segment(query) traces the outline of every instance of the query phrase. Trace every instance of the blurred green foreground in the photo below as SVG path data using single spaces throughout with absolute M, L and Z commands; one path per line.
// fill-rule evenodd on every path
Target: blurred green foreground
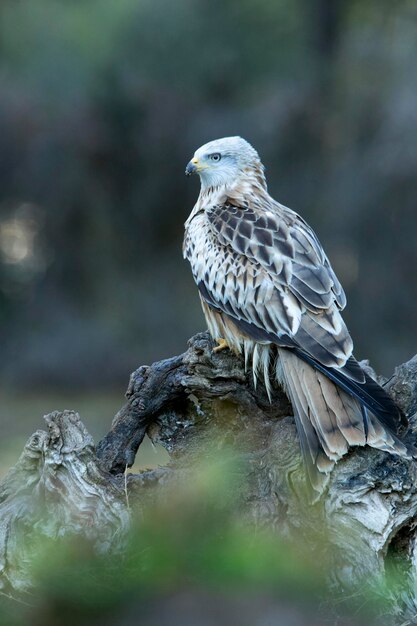
M 162 497 L 159 502 L 132 508 L 133 525 L 122 554 L 96 555 L 89 544 L 79 538 L 55 542 L 40 540 L 33 543 L 33 560 L 30 565 L 35 583 L 34 589 L 18 597 L 0 596 L 0 623 L 5 626 L 89 625 L 196 626 L 258 626 L 299 626 L 384 624 L 383 616 L 390 606 L 382 600 L 385 592 L 381 585 L 377 595 L 367 590 L 369 581 L 364 581 L 364 591 L 341 597 L 326 588 L 326 559 L 312 553 L 308 537 L 300 537 L 296 545 L 284 543 L 271 531 L 249 527 L 239 514 L 238 495 L 239 464 L 224 458 L 208 467 L 201 467 L 188 483 Z

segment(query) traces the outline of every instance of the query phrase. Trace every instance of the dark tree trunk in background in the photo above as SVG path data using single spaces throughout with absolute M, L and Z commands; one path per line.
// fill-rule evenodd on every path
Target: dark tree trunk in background
M 77 414 L 72 412 L 54 413 L 46 418 L 48 430 L 35 432 L 17 463 L 0 485 L 0 515 L 4 523 L 0 530 L 0 561 L 3 565 L 3 588 L 19 590 L 30 587 L 31 582 L 26 568 L 27 548 L 33 526 L 48 536 L 55 536 L 57 530 L 86 535 L 100 549 L 121 550 L 130 514 L 128 500 L 139 503 L 163 497 L 164 491 L 193 480 L 196 465 L 233 452 L 240 467 L 237 504 L 245 523 L 274 530 L 280 538 L 310 537 L 310 548 L 328 563 L 329 583 L 340 589 L 351 590 L 377 574 L 384 576 L 387 557 L 398 558 L 409 568 L 406 583 L 393 594 L 393 611 L 405 610 L 405 615 L 416 611 L 417 555 L 417 467 L 415 463 L 367 447 L 354 449 L 335 466 L 327 492 L 313 506 L 309 501 L 296 431 L 290 404 L 281 390 L 276 387 L 271 405 L 262 386 L 254 389 L 251 373 L 244 371 L 243 362 L 228 351 L 213 354 L 211 338 L 205 333 L 191 338 L 187 352 L 182 355 L 141 367 L 132 374 L 127 392 L 127 402 L 115 417 L 110 431 L 96 448 Z M 417 361 L 417 357 L 398 368 L 386 387 L 410 419 L 411 431 L 417 423 Z M 125 476 L 125 467 L 131 465 L 146 432 L 169 451 L 171 459 L 166 467 Z M 40 502 L 46 504 L 49 518 L 43 519 Z
M 336 53 L 342 30 L 343 12 L 346 4 L 345 0 L 316 0 L 308 4 L 312 20 L 311 20 L 314 30 L 313 36 L 316 50 L 321 55 L 329 59 L 333 58 Z

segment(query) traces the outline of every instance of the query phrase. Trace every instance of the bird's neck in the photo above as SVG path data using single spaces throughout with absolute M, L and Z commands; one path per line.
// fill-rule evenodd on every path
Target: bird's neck
M 213 186 L 202 186 L 200 192 L 197 205 L 208 205 L 229 203 L 240 205 L 248 203 L 248 198 L 254 195 L 258 196 L 268 195 L 266 181 L 262 166 L 258 168 L 252 168 L 245 170 L 231 182 Z

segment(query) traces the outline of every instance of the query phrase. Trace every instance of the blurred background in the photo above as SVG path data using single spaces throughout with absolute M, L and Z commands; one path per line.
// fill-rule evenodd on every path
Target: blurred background
M 205 328 L 196 288 L 181 252 L 183 225 L 198 195 L 198 179 L 185 179 L 184 168 L 195 149 L 210 139 L 239 133 L 256 147 L 265 163 L 271 195 L 302 214 L 316 230 L 348 294 L 346 317 L 354 339 L 358 358 L 369 358 L 378 371 L 386 375 L 416 352 L 417 252 L 417 4 L 415 0 L 126 0 L 1 0 L 0 17 L 0 399 L 3 464 L 10 464 L 5 453 L 42 423 L 41 415 L 53 409 L 78 408 L 96 438 L 104 433 L 121 402 L 130 371 L 143 364 L 182 352 L 190 335 Z

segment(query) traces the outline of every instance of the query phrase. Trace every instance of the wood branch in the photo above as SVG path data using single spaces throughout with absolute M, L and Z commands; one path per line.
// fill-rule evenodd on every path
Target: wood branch
M 124 472 L 133 462 L 145 433 L 168 450 L 171 460 L 167 467 L 127 476 L 130 499 L 139 503 L 163 497 L 165 489 L 193 479 L 196 464 L 218 458 L 223 451 L 229 456 L 231 449 L 240 463 L 238 507 L 246 523 L 274 530 L 278 536 L 299 541 L 309 536 L 309 550 L 328 564 L 329 583 L 341 589 L 353 588 L 375 574 L 384 575 L 388 556 L 406 563 L 408 568 L 408 586 L 393 594 L 393 611 L 403 610 L 404 598 L 407 606 L 403 613 L 417 611 L 417 469 L 414 461 L 406 460 L 367 447 L 354 449 L 335 467 L 326 493 L 313 507 L 308 500 L 298 439 L 290 405 L 282 390 L 276 387 L 271 404 L 261 383 L 255 390 L 251 372 L 245 372 L 243 361 L 227 350 L 214 354 L 213 343 L 206 332 L 192 338 L 185 354 L 138 369 L 132 374 L 127 392 L 127 402 L 115 417 L 110 431 L 94 450 L 91 438 L 74 412 L 47 416 L 48 432 L 38 431 L 29 441 L 18 463 L 3 481 L 0 490 L 1 517 L 7 520 L 7 531 L 0 531 L 0 559 L 4 580 L 15 589 L 30 585 L 25 569 L 27 554 L 20 544 L 19 525 L 24 520 L 30 526 L 38 516 L 41 521 L 38 525 L 47 536 L 57 536 L 59 532 L 89 534 L 99 549 L 120 549 L 128 524 L 129 513 L 126 501 Z M 386 387 L 410 419 L 410 439 L 417 424 L 417 361 L 417 357 L 397 369 Z M 35 504 L 42 500 L 53 510 L 43 525 L 42 511 Z

